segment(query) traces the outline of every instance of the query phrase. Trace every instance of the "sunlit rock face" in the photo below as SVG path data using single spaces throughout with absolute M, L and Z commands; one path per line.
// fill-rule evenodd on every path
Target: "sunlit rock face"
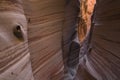
M 26 18 L 24 14 L 24 12 L 20 4 L 22 2 L 14 0 L 16 1 L 14 2 L 13 0 L 13 2 L 9 0 L 0 0 L 0 80 L 33 80 L 31 65 L 30 60 L 30 55 L 28 50 L 27 37 L 27 22 Z
M 79 34 L 80 41 L 83 41 L 87 33 L 88 32 L 91 25 L 91 18 L 94 7 L 94 6 L 96 2 L 96 0 L 80 0 L 80 9 L 79 18 L 80 16 L 79 23 L 78 32 L 80 35 Z

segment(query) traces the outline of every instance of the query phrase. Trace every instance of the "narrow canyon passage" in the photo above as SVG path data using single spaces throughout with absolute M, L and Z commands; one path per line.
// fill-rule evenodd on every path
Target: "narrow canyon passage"
M 120 75 L 120 36 L 119 38 L 120 32 L 120 8 L 119 3 L 120 5 L 120 0 L 114 0 L 116 1 L 110 0 L 0 0 L 0 80 L 119 80 L 120 78 L 119 73 Z

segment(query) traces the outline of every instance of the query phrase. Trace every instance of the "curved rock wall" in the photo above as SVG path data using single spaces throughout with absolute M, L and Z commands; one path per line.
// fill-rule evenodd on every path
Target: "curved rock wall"
M 23 3 L 19 0 L 0 0 L 0 80 L 64 80 L 104 80 L 119 80 L 119 65 L 120 60 L 119 55 L 120 51 L 119 46 L 120 39 L 119 37 L 120 31 L 119 15 L 120 11 L 119 7 L 120 1 L 118 0 L 114 1 L 110 0 L 97 0 L 93 16 L 92 17 L 92 24 L 90 24 L 90 18 L 91 14 L 94 4 L 93 0 L 86 0 L 86 2 L 81 3 L 81 8 L 79 8 L 80 5 L 78 0 L 65 0 L 67 1 L 61 0 L 24 0 Z M 76 27 L 80 25 L 80 29 L 86 27 L 85 31 L 80 33 L 82 36 L 83 44 L 79 45 L 79 40 L 78 42 Z M 84 39 L 86 33 L 89 25 L 91 25 L 91 28 L 88 34 Z M 87 7 L 84 5 L 89 5 L 89 1 L 92 5 L 92 7 Z M 83 24 L 82 23 L 78 24 L 79 21 L 83 21 Z M 82 11 L 79 16 L 80 9 Z M 27 28 L 27 20 L 29 24 Z M 85 22 L 85 27 L 82 26 Z M 23 8 L 21 8 L 24 7 L 24 11 Z M 25 10 L 25 15 L 24 13 Z
M 120 74 L 120 70 L 119 66 L 120 66 L 118 63 L 120 62 L 120 52 L 119 45 L 120 47 L 119 41 L 120 43 L 120 38 L 118 37 L 120 33 L 120 22 L 119 24 L 120 18 L 118 14 L 120 14 L 120 5 L 119 7 L 120 1 L 118 0 L 114 1 L 108 0 L 97 0 L 96 3 L 95 10 L 93 14 L 92 21 L 91 29 L 92 35 L 88 35 L 92 38 L 87 38 L 90 39 L 91 39 L 89 45 L 88 51 L 80 61 L 81 61 L 81 66 L 83 66 L 88 72 L 93 75 L 95 79 L 100 80 L 119 80 L 120 76 L 117 74 Z
M 14 0 L 15 1 L 9 0 L 0 0 L 0 80 L 34 80 L 33 78 L 31 65 L 30 58 L 30 54 L 28 50 L 28 46 L 27 31 L 27 21 L 20 1 Z
M 93 28 L 94 28 L 93 30 L 91 43 L 93 48 L 90 56 L 88 56 L 89 63 L 94 67 L 94 69 L 98 75 L 94 77 L 96 77 L 99 80 L 119 80 L 120 76 L 117 74 L 120 74 L 120 70 L 119 66 L 120 66 L 118 63 L 120 62 L 120 52 L 119 45 L 120 47 L 119 41 L 120 43 L 120 37 L 118 37 L 120 33 L 120 22 L 119 24 L 120 18 L 118 14 L 120 14 L 120 5 L 119 7 L 120 2 L 119 0 L 113 1 L 109 0 L 103 1 L 105 0 L 97 0 L 97 4 L 96 5 L 94 15 L 95 13 L 93 20 L 94 25 Z
M 28 32 L 29 48 L 31 56 L 32 67 L 35 80 L 62 80 L 63 76 L 63 72 L 64 67 L 63 65 L 62 48 L 62 30 L 64 19 L 64 5 L 65 1 L 63 0 L 29 0 L 29 6 L 31 7 L 30 12 L 32 13 L 29 18 L 30 20 L 29 29 L 28 27 Z

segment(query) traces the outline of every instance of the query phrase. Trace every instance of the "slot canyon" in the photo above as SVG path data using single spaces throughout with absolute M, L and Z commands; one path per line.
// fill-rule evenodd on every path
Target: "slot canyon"
M 119 74 L 120 74 L 120 34 L 120 0 L 0 0 L 0 80 L 119 80 L 120 78 Z

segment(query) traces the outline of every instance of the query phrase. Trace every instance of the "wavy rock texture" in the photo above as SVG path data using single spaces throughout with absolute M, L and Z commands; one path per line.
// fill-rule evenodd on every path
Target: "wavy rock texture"
M 91 21 L 90 20 L 91 15 L 94 4 L 94 0 L 81 0 L 79 5 L 79 0 L 23 0 L 23 2 L 20 0 L 0 0 L 0 80 L 119 80 L 120 68 L 119 61 L 120 63 L 120 54 L 119 56 L 120 51 L 119 46 L 120 48 L 120 37 L 119 39 L 120 29 L 119 17 L 120 11 L 120 5 L 119 7 L 120 1 L 118 0 L 115 1 L 111 0 L 96 0 L 96 4 Z M 79 41 L 77 35 L 77 26 L 79 26 L 81 30 L 80 37 L 80 41 L 82 41 L 79 46 Z M 27 21 L 28 19 L 28 23 L 29 23 L 27 28 Z M 89 26 L 92 28 L 89 30 Z M 88 35 L 86 33 L 88 29 Z M 24 13 L 25 10 L 25 15 Z
M 120 66 L 118 63 L 120 62 L 120 52 L 119 45 L 120 47 L 119 41 L 120 43 L 120 38 L 118 37 L 117 37 L 120 32 L 120 27 L 119 27 L 120 25 L 119 20 L 120 22 L 120 17 L 118 15 L 120 12 L 120 6 L 118 6 L 120 3 L 120 1 L 118 0 L 114 2 L 112 0 L 112 2 L 109 0 L 105 0 L 107 1 L 101 0 L 102 1 L 97 0 L 97 2 L 94 14 L 95 14 L 94 17 L 93 21 L 94 25 L 94 29 L 92 37 L 91 43 L 93 46 L 93 51 L 92 49 L 91 54 L 88 59 L 89 60 L 91 60 L 91 65 L 93 66 L 94 63 L 94 69 L 98 74 L 98 75 L 97 79 L 102 80 L 119 80 L 120 76 L 117 74 L 120 74 L 120 70 L 119 66 Z M 96 69 L 99 68 L 99 70 Z M 110 5 L 107 5 L 108 4 Z
M 31 55 L 31 59 L 33 72 L 35 80 L 63 80 L 63 70 L 64 66 L 63 65 L 62 48 L 62 31 L 64 16 L 64 0 L 32 0 L 34 1 L 29 1 L 31 9 L 32 14 L 30 14 L 30 23 L 28 29 L 29 39 L 29 48 Z
M 100 80 L 119 80 L 120 76 L 117 74 L 120 74 L 120 65 L 118 64 L 120 61 L 120 52 L 119 45 L 120 47 L 119 41 L 120 43 L 120 37 L 119 39 L 118 34 L 120 34 L 120 22 L 119 24 L 120 19 L 118 14 L 120 13 L 120 5 L 119 7 L 120 1 L 118 0 L 114 1 L 116 2 L 109 0 L 97 0 L 96 3 L 95 9 L 93 14 L 92 21 L 91 29 L 92 35 L 89 35 L 91 38 L 86 39 L 89 40 L 91 39 L 90 43 L 86 44 L 89 45 L 88 51 L 85 56 L 81 58 L 80 62 L 81 66 L 83 66 L 88 72 L 93 75 L 95 79 Z
M 23 15 L 23 10 L 21 6 L 19 1 L 13 2 L 9 0 L 0 0 L 0 80 L 33 80 L 32 70 L 31 65 L 30 58 L 30 54 L 28 50 L 27 37 L 27 21 L 24 14 Z

